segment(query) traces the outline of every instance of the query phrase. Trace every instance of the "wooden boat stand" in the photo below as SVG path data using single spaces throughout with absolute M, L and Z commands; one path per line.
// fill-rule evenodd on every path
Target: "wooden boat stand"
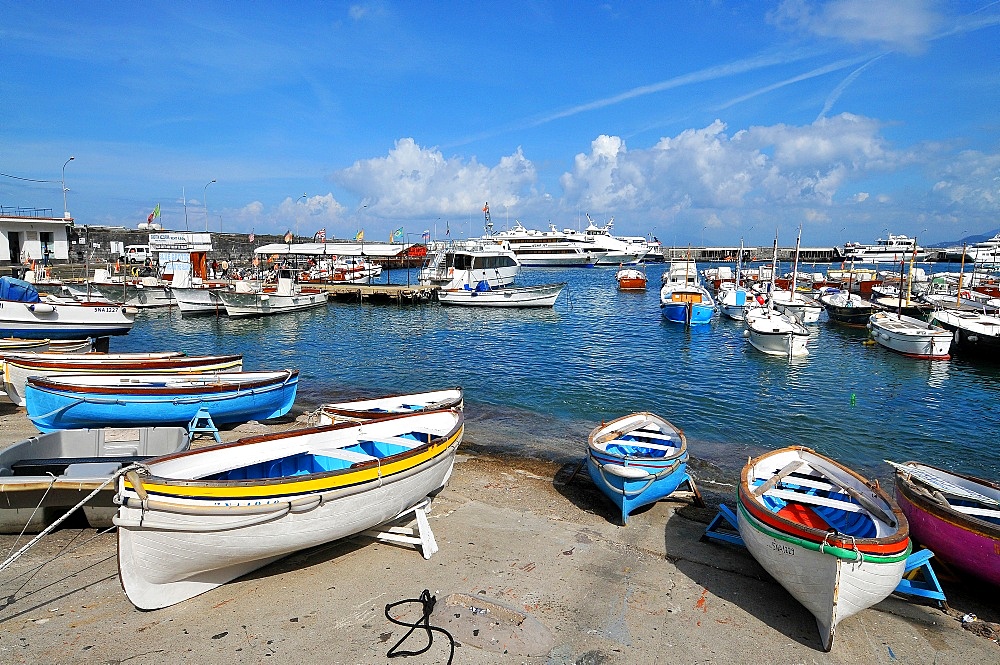
M 439 549 L 427 519 L 427 514 L 430 510 L 431 498 L 427 497 L 414 506 L 404 511 L 384 524 L 374 528 L 363 531 L 362 534 L 383 542 L 390 542 L 405 545 L 412 545 L 420 549 L 424 559 L 429 559 Z M 391 526 L 393 522 L 399 521 L 411 513 L 415 516 L 408 518 L 407 523 L 415 519 L 417 524 L 416 529 L 408 526 Z
M 945 594 L 930 563 L 930 559 L 935 555 L 929 549 L 921 549 L 910 554 L 906 561 L 903 577 L 893 592 L 913 599 L 933 601 L 940 609 L 948 610 Z M 746 547 L 738 532 L 737 519 L 733 511 L 724 504 L 720 504 L 719 511 L 705 530 L 702 540 L 728 544 L 742 547 Z
M 221 443 L 221 438 L 217 428 L 214 423 L 209 412 L 206 408 L 202 407 L 198 411 L 193 417 L 188 425 L 189 436 L 192 441 L 198 438 L 205 437 L 212 437 L 217 443 Z

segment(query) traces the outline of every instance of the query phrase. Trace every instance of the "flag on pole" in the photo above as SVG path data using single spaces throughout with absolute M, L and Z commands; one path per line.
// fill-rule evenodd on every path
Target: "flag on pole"
M 364 239 L 364 230 L 362 229 L 357 232 L 355 239 L 356 242 L 362 242 Z
M 449 222 L 446 222 L 446 236 L 449 236 L 450 234 L 450 229 Z
M 152 223 L 154 219 L 160 217 L 160 204 L 158 203 L 155 207 L 153 211 L 148 215 L 147 220 L 148 223 Z
M 325 227 L 317 231 L 314 236 L 314 240 L 319 240 L 317 241 L 325 242 L 326 236 L 326 231 Z
M 284 242 L 287 243 L 291 243 L 293 239 L 293 235 L 291 231 L 289 229 L 285 234 L 284 238 Z
M 404 232 L 402 226 L 392 232 L 390 236 L 390 243 L 403 241 L 404 236 Z
M 255 240 L 255 234 L 253 230 L 252 230 L 248 237 L 248 241 L 252 244 Z
M 422 239 L 424 243 L 428 243 L 430 240 L 430 232 L 429 230 L 425 230 L 422 235 Z
M 487 201 L 483 209 L 485 220 L 487 223 L 491 221 L 489 208 L 488 203 Z

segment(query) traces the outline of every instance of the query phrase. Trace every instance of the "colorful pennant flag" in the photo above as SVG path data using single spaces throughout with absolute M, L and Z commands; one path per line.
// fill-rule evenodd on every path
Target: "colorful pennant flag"
M 284 238 L 284 242 L 287 243 L 291 243 L 293 239 L 293 235 L 291 231 L 289 229 L 285 234 Z
M 253 230 L 252 230 L 248 237 L 248 241 L 252 244 L 255 240 L 255 234 Z
M 314 236 L 314 240 L 319 240 L 317 241 L 325 242 L 326 236 L 326 231 L 325 227 L 317 231 Z
M 362 242 L 364 239 L 364 230 L 362 229 L 357 232 L 355 239 L 356 242 Z
M 428 243 L 430 240 L 430 232 L 429 230 L 425 230 L 422 235 L 422 239 L 424 243 Z
M 401 242 L 404 236 L 404 232 L 402 226 L 392 232 L 390 236 L 390 243 L 397 242 Z

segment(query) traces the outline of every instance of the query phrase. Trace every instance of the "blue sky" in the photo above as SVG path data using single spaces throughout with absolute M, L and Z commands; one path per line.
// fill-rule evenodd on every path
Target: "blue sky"
M 1000 2 L 906 0 L 591 2 L 582 1 L 290 3 L 42 2 L 0 0 L 0 205 L 63 209 L 61 180 L 64 160 L 68 209 L 80 224 L 119 224 L 134 228 L 159 203 L 165 228 L 270 233 L 327 231 L 327 236 L 381 239 L 400 226 L 416 241 L 425 229 L 455 237 L 483 233 L 483 204 L 488 201 L 496 228 L 519 221 L 529 228 L 570 227 L 614 217 L 616 233 L 656 236 L 667 244 L 770 244 L 777 228 L 783 245 L 791 244 L 801 223 L 806 246 L 872 241 L 887 232 L 917 235 L 923 245 L 1000 228 Z

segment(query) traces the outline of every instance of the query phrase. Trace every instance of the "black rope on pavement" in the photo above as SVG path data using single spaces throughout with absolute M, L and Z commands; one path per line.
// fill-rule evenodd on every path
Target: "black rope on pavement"
M 433 644 L 433 631 L 441 632 L 450 641 L 450 653 L 446 664 L 451 665 L 455 649 L 455 641 L 452 635 L 443 628 L 430 625 L 429 618 L 436 602 L 436 597 L 430 595 L 429 590 L 425 589 L 421 594 L 419 598 L 402 600 L 385 606 L 385 616 L 391 622 L 400 626 L 409 627 L 409 631 L 394 645 L 390 648 L 386 655 L 389 658 L 415 656 L 427 652 Z M 390 614 L 391 609 L 399 605 L 417 602 L 422 603 L 422 616 L 417 622 L 409 623 L 394 619 Z M 417 629 L 422 627 L 426 631 L 428 642 L 425 647 L 417 651 L 410 651 L 396 650 Z

